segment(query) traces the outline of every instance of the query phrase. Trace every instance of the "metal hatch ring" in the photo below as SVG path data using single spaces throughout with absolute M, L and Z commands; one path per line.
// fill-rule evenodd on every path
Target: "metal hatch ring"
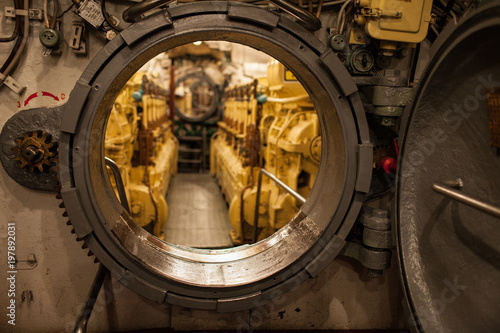
M 120 33 L 93 59 L 77 83 L 65 107 L 61 135 L 59 156 L 61 193 L 69 217 L 79 239 L 83 239 L 95 256 L 126 286 L 144 296 L 159 303 L 167 302 L 187 307 L 227 312 L 251 308 L 296 286 L 309 277 L 314 277 L 339 253 L 358 214 L 371 177 L 371 147 L 365 115 L 354 83 L 336 56 L 309 32 L 288 18 L 255 6 L 224 2 L 203 2 L 177 6 L 151 15 Z M 103 143 L 104 133 L 112 104 L 121 88 L 134 73 L 153 56 L 172 48 L 199 40 L 223 40 L 243 44 L 261 50 L 281 62 L 296 75 L 309 93 L 317 109 L 323 141 L 321 162 L 316 182 L 305 204 L 294 219 L 274 235 L 256 244 L 221 250 L 201 250 L 172 245 L 155 238 L 138 226 L 120 204 L 113 191 L 104 164 Z

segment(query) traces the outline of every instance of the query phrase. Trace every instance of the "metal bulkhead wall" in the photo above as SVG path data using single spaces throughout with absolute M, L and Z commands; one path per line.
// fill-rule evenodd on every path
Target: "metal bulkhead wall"
M 125 285 L 136 292 L 158 303 L 166 302 L 187 307 L 225 312 L 252 308 L 297 286 L 307 278 L 314 277 L 338 254 L 345 244 L 345 239 L 355 221 L 370 185 L 372 162 L 372 146 L 369 140 L 368 127 L 356 86 L 347 71 L 332 51 L 301 26 L 284 16 L 255 6 L 228 2 L 204 2 L 182 5 L 158 12 L 138 22 L 122 32 L 102 49 L 89 65 L 77 83 L 64 110 L 59 147 L 61 192 L 65 207 L 78 238 L 83 240 L 97 258 Z M 309 93 L 317 109 L 323 138 L 322 157 L 317 180 L 308 199 L 296 217 L 274 235 L 259 243 L 230 249 L 213 251 L 184 248 L 163 242 L 141 229 L 119 203 L 111 187 L 104 164 L 103 145 L 106 124 L 112 104 L 121 88 L 136 70 L 158 53 L 196 40 L 224 40 L 243 44 L 259 49 L 280 61 L 296 75 Z

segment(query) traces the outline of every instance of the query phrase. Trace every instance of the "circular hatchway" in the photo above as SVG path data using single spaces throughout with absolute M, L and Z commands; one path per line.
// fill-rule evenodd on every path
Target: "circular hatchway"
M 255 302 L 272 298 L 314 276 L 339 253 L 356 218 L 370 183 L 371 169 L 371 149 L 364 112 L 355 85 L 339 60 L 329 49 L 301 26 L 284 16 L 254 6 L 223 2 L 211 2 L 183 5 L 156 13 L 135 24 L 112 40 L 91 62 L 76 85 L 65 108 L 60 145 L 60 168 L 61 192 L 69 217 L 78 237 L 84 241 L 99 260 L 122 282 L 135 291 L 152 300 L 196 308 L 232 311 L 254 307 Z M 123 86 L 141 66 L 159 53 L 199 40 L 226 41 L 243 44 L 263 51 L 283 64 L 301 82 L 311 99 L 318 115 L 321 133 L 321 159 L 316 181 L 305 203 L 291 221 L 271 236 L 257 243 L 221 250 L 205 250 L 173 245 L 158 238 L 141 228 L 119 202 L 110 183 L 104 160 L 104 135 L 112 105 Z

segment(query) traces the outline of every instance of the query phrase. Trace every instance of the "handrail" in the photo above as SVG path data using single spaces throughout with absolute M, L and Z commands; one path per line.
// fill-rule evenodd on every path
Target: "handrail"
M 266 175 L 269 179 L 273 180 L 276 184 L 282 188 L 293 197 L 301 204 L 305 203 L 306 199 L 283 182 L 279 179 L 273 174 L 263 168 L 261 168 L 259 172 L 258 178 L 256 198 L 256 201 L 254 213 L 254 222 L 253 220 L 254 226 L 253 243 L 257 242 L 258 221 L 259 213 L 260 199 L 260 195 L 262 184 L 262 175 Z
M 119 196 L 122 206 L 126 209 L 129 214 L 130 210 L 123 182 L 119 168 L 117 164 L 111 159 L 107 157 L 105 157 L 105 162 L 106 166 L 110 168 L 112 170 Z
M 475 209 L 480 210 L 495 217 L 500 218 L 500 207 L 484 201 L 478 199 L 465 194 L 460 191 L 461 187 L 463 186 L 462 181 L 459 179 L 455 181 L 449 181 L 437 183 L 433 184 L 432 189 L 436 192 L 458 201 Z

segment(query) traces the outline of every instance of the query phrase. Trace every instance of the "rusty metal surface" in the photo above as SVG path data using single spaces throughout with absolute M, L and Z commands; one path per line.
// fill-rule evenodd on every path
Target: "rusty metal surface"
M 493 91 L 488 92 L 487 97 L 488 119 L 489 125 L 490 141 L 490 145 L 497 148 L 500 148 L 500 88 L 497 88 Z
M 56 176 L 47 165 L 41 171 L 37 168 L 30 170 L 30 168 L 21 168 L 21 162 L 16 159 L 18 144 L 15 139 L 23 138 L 27 133 L 31 133 L 43 130 L 50 138 L 52 144 L 57 145 L 59 138 L 63 107 L 56 107 L 54 108 L 39 108 L 22 111 L 16 114 L 6 122 L 0 135 L 0 144 L 2 151 L 0 155 L 0 159 L 4 168 L 11 177 L 20 184 L 26 187 L 36 190 L 56 192 L 58 184 Z M 56 162 L 52 157 L 47 163 Z

